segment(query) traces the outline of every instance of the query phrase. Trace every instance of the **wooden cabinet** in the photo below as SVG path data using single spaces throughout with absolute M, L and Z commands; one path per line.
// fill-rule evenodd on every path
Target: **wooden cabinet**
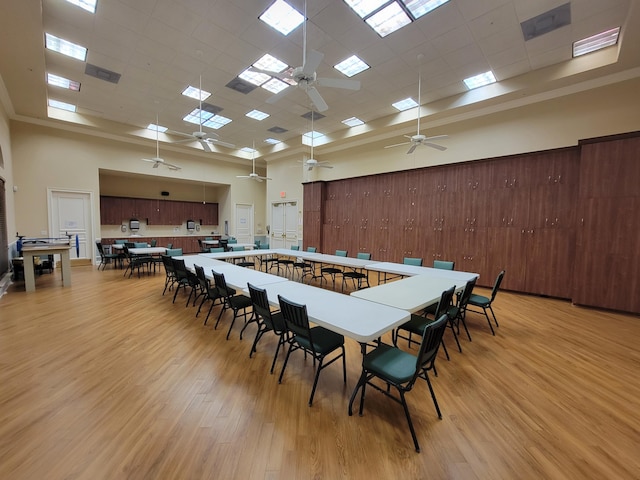
M 195 220 L 203 225 L 218 225 L 218 203 L 189 202 L 179 201 L 120 197 L 100 196 L 101 225 L 119 225 L 127 222 L 133 218 L 146 221 L 150 225 L 181 225 L 189 219 Z

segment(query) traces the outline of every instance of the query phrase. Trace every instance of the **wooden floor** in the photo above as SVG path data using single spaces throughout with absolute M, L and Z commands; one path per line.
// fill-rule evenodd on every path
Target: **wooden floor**
M 501 326 L 493 338 L 482 315 L 468 315 L 473 341 L 462 339 L 463 353 L 458 353 L 447 331 L 451 362 L 440 353 L 437 378 L 432 381 L 444 415 L 439 421 L 423 381 L 407 397 L 423 452 L 415 453 L 401 407 L 371 389 L 368 393 L 363 417 L 347 415 L 347 401 L 360 373 L 359 344 L 347 339 L 347 384 L 345 388 L 339 364 L 322 371 L 313 407 L 306 405 L 313 378 L 312 362 L 296 351 L 280 385 L 268 371 L 276 338 L 265 336 L 252 360 L 248 356 L 254 329 L 241 341 L 238 328 L 226 342 L 227 314 L 217 331 L 203 324 L 181 294 L 174 305 L 169 295 L 162 296 L 163 272 L 143 278 L 123 278 L 120 270 L 97 271 L 94 267 L 73 267 L 73 287 L 60 288 L 59 272 L 37 278 L 37 292 L 26 294 L 18 282 L 0 301 L 0 479 L 20 480 L 49 479 L 387 479 L 640 479 L 640 317 L 574 307 L 568 302 L 500 292 L 494 306 Z

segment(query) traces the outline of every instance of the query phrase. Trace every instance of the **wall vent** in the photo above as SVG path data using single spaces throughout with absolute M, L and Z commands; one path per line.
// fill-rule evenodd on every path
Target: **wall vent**
M 121 74 L 87 63 L 85 69 L 85 74 L 112 83 L 117 84 L 121 78 Z
M 571 24 L 571 11 L 569 2 L 527 20 L 521 23 L 524 40 L 527 41 L 550 32 L 557 29 L 565 26 Z

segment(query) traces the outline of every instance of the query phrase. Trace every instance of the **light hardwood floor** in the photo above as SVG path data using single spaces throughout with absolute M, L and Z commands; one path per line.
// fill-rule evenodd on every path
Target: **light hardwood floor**
M 425 383 L 420 381 L 407 398 L 423 453 L 415 453 L 401 407 L 370 389 L 363 417 L 347 415 L 347 401 L 360 373 L 359 345 L 347 339 L 347 386 L 343 385 L 340 365 L 332 365 L 322 372 L 313 407 L 306 406 L 313 378 L 312 362 L 295 352 L 281 384 L 268 371 L 276 342 L 273 336 L 265 336 L 252 360 L 248 356 L 254 328 L 240 342 L 237 327 L 228 342 L 224 338 L 230 317 L 224 317 L 217 331 L 196 319 L 194 307 L 185 308 L 183 295 L 172 305 L 170 295 L 161 296 L 164 273 L 142 278 L 123 278 L 120 270 L 97 271 L 94 267 L 73 267 L 73 287 L 59 288 L 59 272 L 38 278 L 36 293 L 26 294 L 17 283 L 0 301 L 0 478 L 13 480 L 56 479 L 369 479 L 374 478 L 445 479 L 640 479 L 640 352 L 640 317 L 577 307 L 564 301 L 500 292 L 494 306 L 501 326 L 493 338 L 482 315 L 468 314 L 473 341 L 462 338 L 462 355 L 446 332 L 451 361 L 440 355 L 434 386 L 444 417 L 438 420 Z

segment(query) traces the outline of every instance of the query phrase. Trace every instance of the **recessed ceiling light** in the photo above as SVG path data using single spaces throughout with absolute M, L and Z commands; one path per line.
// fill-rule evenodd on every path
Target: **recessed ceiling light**
M 258 153 L 258 151 L 250 147 L 243 147 L 239 150 L 245 153 L 251 154 Z
M 255 119 L 260 121 L 265 119 L 269 117 L 269 114 L 266 113 L 261 111 L 257 110 L 254 109 L 246 114 L 247 117 Z
M 203 101 L 209 97 L 211 93 L 192 86 L 188 86 L 182 93 L 182 95 L 199 100 Z
M 487 85 L 496 82 L 495 77 L 491 70 L 486 72 L 470 77 L 463 80 L 468 89 L 472 89 Z
M 152 123 L 147 126 L 147 129 L 154 131 L 156 131 L 162 133 L 166 132 L 168 129 L 169 128 L 159 125 L 157 125 Z
M 617 27 L 597 34 L 578 41 L 574 42 L 573 47 L 573 57 L 577 57 L 595 51 L 617 44 L 619 36 L 620 27 Z
M 416 102 L 411 98 L 406 98 L 406 99 L 393 103 L 392 106 L 397 109 L 401 111 L 404 111 L 418 106 L 417 102 Z
M 301 24 L 302 24 L 305 17 L 283 0 L 277 0 L 258 18 L 284 35 L 287 35 Z
M 385 37 L 397 30 L 411 23 L 411 19 L 398 3 L 394 2 L 383 9 L 365 20 L 367 24 L 373 28 L 381 37 Z
M 200 125 L 201 121 L 204 122 L 214 116 L 215 114 L 207 111 L 203 109 L 196 108 L 184 117 L 183 116 L 183 121 L 196 124 L 196 125 Z
M 238 77 L 248 82 L 254 84 L 252 85 L 260 86 L 273 77 L 266 74 L 257 72 L 247 69 L 241 73 Z
M 275 144 L 281 143 L 281 141 L 270 137 L 268 138 L 267 138 L 263 141 L 266 143 L 274 145 Z
M 351 8 L 362 18 L 367 16 L 376 10 L 383 5 L 389 1 L 387 0 L 345 0 L 345 3 Z
M 45 46 L 46 48 L 71 57 L 82 61 L 86 61 L 87 50 L 86 48 L 55 36 L 45 32 Z
M 276 94 L 281 91 L 290 86 L 289 84 L 280 80 L 272 77 L 269 81 L 261 85 L 261 87 L 274 94 Z
M 315 131 L 310 131 L 303 134 L 303 138 L 306 139 L 312 139 L 314 140 L 320 138 L 324 136 L 325 135 L 321 133 L 314 130 Z
M 414 19 L 417 19 L 449 1 L 450 0 L 402 0 L 405 5 L 409 10 Z
M 255 68 L 272 72 L 281 72 L 288 68 L 288 65 L 275 57 L 268 54 L 266 54 L 253 64 Z
M 356 117 L 352 117 L 342 121 L 342 123 L 350 127 L 354 127 L 356 126 L 363 125 L 365 122 Z
M 76 112 L 76 106 L 68 103 L 51 99 L 49 99 L 48 103 L 50 107 L 51 107 L 68 111 L 72 112 Z
M 95 13 L 97 0 L 65 0 L 68 2 L 80 7 L 85 10 L 92 13 Z
M 74 91 L 80 91 L 80 82 L 74 81 L 49 73 L 47 75 L 47 84 L 60 87 Z
M 346 59 L 334 66 L 335 70 L 336 69 L 348 77 L 351 77 L 371 67 L 364 62 L 356 55 L 352 55 L 352 56 Z
M 203 123 L 203 127 L 204 126 L 214 129 L 218 129 L 231 122 L 232 120 L 228 118 L 221 115 L 214 115 L 213 117 Z

